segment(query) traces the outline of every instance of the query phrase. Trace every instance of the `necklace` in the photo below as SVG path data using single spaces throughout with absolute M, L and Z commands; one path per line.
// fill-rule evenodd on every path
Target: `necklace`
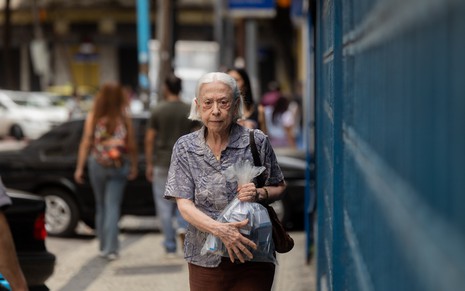
M 225 146 L 221 146 L 219 151 L 214 151 L 212 147 L 210 147 L 210 149 L 214 157 L 219 161 L 221 157 L 222 153 L 222 149 L 223 150 L 227 147 Z

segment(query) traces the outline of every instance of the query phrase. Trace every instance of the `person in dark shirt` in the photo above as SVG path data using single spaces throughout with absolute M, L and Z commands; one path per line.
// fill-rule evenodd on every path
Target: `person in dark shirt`
M 164 80 L 163 92 L 164 100 L 159 103 L 153 108 L 145 137 L 146 177 L 152 184 L 155 204 L 157 215 L 160 218 L 164 235 L 164 240 L 163 244 L 168 257 L 174 257 L 177 251 L 176 234 L 177 232 L 183 245 L 184 237 L 187 227 L 187 223 L 178 211 L 176 203 L 167 200 L 163 198 L 173 145 L 179 137 L 191 132 L 195 126 L 195 122 L 188 119 L 190 109 L 190 105 L 183 102 L 180 97 L 180 93 L 182 89 L 182 80 L 173 74 L 171 74 Z M 174 224 L 174 218 L 177 222 L 177 225 Z

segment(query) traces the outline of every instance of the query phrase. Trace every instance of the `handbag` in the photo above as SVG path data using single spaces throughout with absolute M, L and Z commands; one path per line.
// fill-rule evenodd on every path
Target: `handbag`
M 286 253 L 292 250 L 294 246 L 294 241 L 292 237 L 288 234 L 279 218 L 278 217 L 273 207 L 268 204 L 263 203 L 262 205 L 267 209 L 272 225 L 272 236 L 275 247 L 276 252 L 281 253 Z M 250 130 L 249 134 L 250 138 L 250 145 L 252 154 L 254 161 L 254 165 L 259 167 L 263 165 L 262 164 L 258 152 L 254 137 L 254 132 Z M 257 187 L 264 187 L 264 172 L 259 176 L 257 178 Z

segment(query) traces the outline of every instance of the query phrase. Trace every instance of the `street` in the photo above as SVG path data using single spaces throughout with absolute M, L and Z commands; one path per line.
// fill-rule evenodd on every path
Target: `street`
M 120 259 L 110 262 L 98 256 L 97 243 L 92 231 L 85 226 L 79 225 L 77 236 L 70 238 L 47 237 L 47 248 L 57 256 L 57 262 L 54 274 L 47 282 L 47 286 L 54 291 L 96 290 L 101 291 L 109 290 L 113 291 L 124 290 L 177 290 L 181 291 L 188 290 L 188 283 L 187 264 L 181 256 L 169 259 L 165 258 L 161 244 L 162 236 L 158 230 L 156 220 L 149 218 L 122 217 L 121 226 L 121 255 Z M 291 232 L 296 244 L 293 250 L 286 254 L 278 254 L 278 264 L 273 291 L 315 291 L 315 265 L 314 261 L 309 266 L 305 262 L 305 232 Z

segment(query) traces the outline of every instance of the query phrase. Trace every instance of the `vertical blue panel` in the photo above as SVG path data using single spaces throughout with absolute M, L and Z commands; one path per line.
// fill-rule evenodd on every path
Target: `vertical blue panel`
M 343 109 L 344 103 L 342 75 L 344 70 L 342 56 L 342 41 L 343 33 L 342 20 L 343 0 L 334 0 L 333 15 L 334 13 L 333 45 L 334 57 L 332 65 L 333 75 L 333 81 L 330 85 L 333 89 L 333 142 L 331 146 L 333 147 L 333 213 L 333 240 L 332 245 L 334 274 L 332 283 L 334 290 L 344 290 L 346 279 L 345 273 L 346 251 L 345 252 L 346 244 L 344 238 L 344 202 L 345 190 L 343 186 L 342 180 L 344 172 L 343 162 L 343 149 L 344 147 L 342 137 Z
M 137 0 L 137 26 L 138 48 L 138 60 L 140 65 L 148 65 L 149 57 L 148 48 L 150 36 L 150 21 L 149 14 L 150 16 L 149 0 Z M 149 81 L 147 72 L 140 71 L 139 76 L 139 86 L 144 90 L 148 90 L 149 86 Z
M 332 282 L 334 273 L 333 266 L 333 190 L 333 139 L 333 124 L 334 120 L 333 97 L 332 91 L 334 50 L 333 43 L 334 19 L 334 5 L 333 1 L 318 1 L 317 26 L 317 30 L 316 75 L 317 79 L 316 90 L 316 136 L 322 136 L 316 139 L 316 146 L 315 150 L 316 154 L 317 171 L 318 219 L 320 225 L 318 229 L 318 286 L 326 286 L 332 290 Z
M 317 79 L 316 146 L 318 209 L 318 286 L 321 290 L 465 290 L 465 196 L 463 192 L 465 188 L 465 53 L 465 1 L 410 0 L 406 1 L 371 0 L 321 1 L 317 5 L 317 34 L 316 73 Z

